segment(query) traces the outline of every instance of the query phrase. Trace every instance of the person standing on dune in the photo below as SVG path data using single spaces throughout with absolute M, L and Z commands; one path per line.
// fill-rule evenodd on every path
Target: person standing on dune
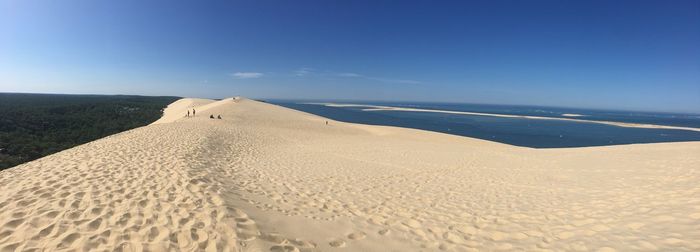
M 190 111 L 188 109 L 186 117 L 189 117 L 190 113 Z
M 196 115 L 196 112 L 194 108 L 193 107 L 192 112 L 193 117 L 197 116 Z

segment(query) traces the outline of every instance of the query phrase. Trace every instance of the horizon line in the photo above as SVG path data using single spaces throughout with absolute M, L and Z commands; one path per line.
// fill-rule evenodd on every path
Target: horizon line
M 155 95 L 137 94 L 115 93 L 68 93 L 46 92 L 24 92 L 0 91 L 0 94 L 27 94 L 50 95 L 77 95 L 110 96 L 134 96 L 157 97 L 201 98 L 215 100 L 238 96 L 245 97 L 250 99 L 259 100 L 314 101 L 329 101 L 327 102 L 338 101 L 365 102 L 394 102 L 417 103 L 457 104 L 472 105 L 508 106 L 532 107 L 553 108 L 578 109 L 623 112 L 661 113 L 668 114 L 675 114 L 700 116 L 700 112 L 680 111 L 656 110 L 631 109 L 611 108 L 589 107 L 584 106 L 580 107 L 561 105 L 542 105 L 528 104 L 506 103 L 488 103 L 461 101 L 437 101 L 415 100 L 405 100 L 401 99 L 395 100 L 367 99 L 345 98 L 271 98 L 257 97 L 242 95 L 234 95 L 216 98 L 212 97 L 194 97 L 175 95 Z

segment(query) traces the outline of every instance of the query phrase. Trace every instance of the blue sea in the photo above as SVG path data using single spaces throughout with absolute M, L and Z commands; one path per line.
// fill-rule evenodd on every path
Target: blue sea
M 373 102 L 304 101 L 268 100 L 270 103 L 340 121 L 365 124 L 394 126 L 419 129 L 476 138 L 513 145 L 536 148 L 552 148 L 598 146 L 643 143 L 692 141 L 700 141 L 700 132 L 687 130 L 669 129 L 650 129 L 623 127 L 595 123 L 566 121 L 451 114 L 428 112 L 389 111 L 363 111 L 364 107 L 331 107 L 312 103 L 360 104 L 369 105 L 459 111 L 497 114 L 571 118 L 589 120 L 650 124 L 700 128 L 700 115 L 696 114 L 659 113 L 546 107 L 441 103 Z M 574 117 L 567 117 L 562 114 L 576 114 L 582 116 Z

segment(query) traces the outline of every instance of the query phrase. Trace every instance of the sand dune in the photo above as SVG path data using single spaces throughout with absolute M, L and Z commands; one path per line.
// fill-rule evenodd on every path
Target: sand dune
M 162 119 L 152 125 L 117 134 L 0 172 L 0 251 L 118 250 L 248 251 L 559 251 L 628 251 L 633 250 L 700 251 L 700 154 L 700 143 L 692 142 L 561 149 L 532 149 L 419 130 L 343 123 L 264 103 L 243 99 L 208 100 L 183 98 L 167 108 Z M 188 108 L 197 107 L 197 118 L 183 118 Z M 208 119 L 209 114 L 222 115 L 222 120 Z

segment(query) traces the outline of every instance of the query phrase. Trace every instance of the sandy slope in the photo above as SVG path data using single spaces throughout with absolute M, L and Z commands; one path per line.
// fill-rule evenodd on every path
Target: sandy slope
M 700 143 L 671 143 L 568 149 L 531 149 L 418 130 L 340 123 L 300 112 L 245 99 L 216 101 L 184 99 L 171 105 L 158 123 L 108 137 L 0 172 L 0 251 L 53 250 L 189 250 L 232 251 L 404 251 L 535 250 L 608 251 L 651 250 L 700 251 Z M 198 118 L 182 118 L 190 106 L 198 106 Z M 208 120 L 208 114 L 221 114 L 224 120 Z

